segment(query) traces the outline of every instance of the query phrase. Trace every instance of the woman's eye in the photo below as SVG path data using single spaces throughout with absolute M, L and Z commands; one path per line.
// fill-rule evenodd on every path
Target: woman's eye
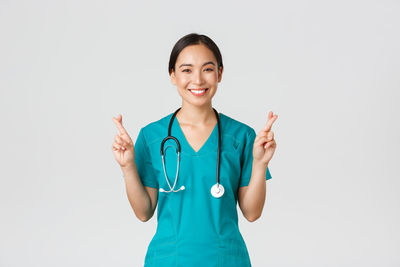
M 188 69 L 183 69 L 182 72 L 189 72 L 192 70 Z M 209 68 L 205 69 L 205 71 L 213 71 L 213 69 L 212 68 Z

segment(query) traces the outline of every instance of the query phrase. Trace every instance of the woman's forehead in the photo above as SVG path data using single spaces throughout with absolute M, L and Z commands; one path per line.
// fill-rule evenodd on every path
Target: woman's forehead
M 212 51 L 206 46 L 202 44 L 198 44 L 196 45 L 191 45 L 186 47 L 182 50 L 178 56 L 176 63 L 178 65 L 184 64 L 201 65 L 210 61 L 216 63 L 216 59 Z

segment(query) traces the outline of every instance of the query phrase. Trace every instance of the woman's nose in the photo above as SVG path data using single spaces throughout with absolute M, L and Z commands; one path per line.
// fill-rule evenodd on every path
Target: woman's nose
M 194 72 L 194 82 L 197 84 L 202 84 L 203 80 L 203 77 L 201 71 L 198 71 Z

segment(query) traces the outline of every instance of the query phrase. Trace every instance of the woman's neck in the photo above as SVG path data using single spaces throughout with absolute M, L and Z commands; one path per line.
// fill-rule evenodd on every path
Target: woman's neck
M 201 107 L 192 105 L 185 102 L 182 102 L 182 107 L 176 116 L 179 117 L 179 122 L 183 124 L 189 124 L 197 126 L 205 125 L 214 123 L 216 120 L 215 114 L 211 104 L 210 102 L 210 105 L 202 106 Z

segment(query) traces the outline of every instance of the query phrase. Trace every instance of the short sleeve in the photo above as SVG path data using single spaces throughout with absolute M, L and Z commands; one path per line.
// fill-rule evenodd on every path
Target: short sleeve
M 239 187 L 245 186 L 248 186 L 249 182 L 250 182 L 252 170 L 253 156 L 253 146 L 256 135 L 254 129 L 251 129 L 250 133 L 246 135 L 246 136 L 243 142 L 243 148 L 241 158 L 241 171 Z M 270 175 L 269 167 L 267 167 L 266 172 L 266 180 L 268 180 L 272 178 L 271 173 Z
M 135 154 L 135 161 L 138 173 L 143 185 L 154 188 L 158 188 L 158 184 L 153 166 L 151 160 L 151 156 L 145 138 L 144 133 L 142 128 L 139 133 L 136 141 L 134 146 Z

